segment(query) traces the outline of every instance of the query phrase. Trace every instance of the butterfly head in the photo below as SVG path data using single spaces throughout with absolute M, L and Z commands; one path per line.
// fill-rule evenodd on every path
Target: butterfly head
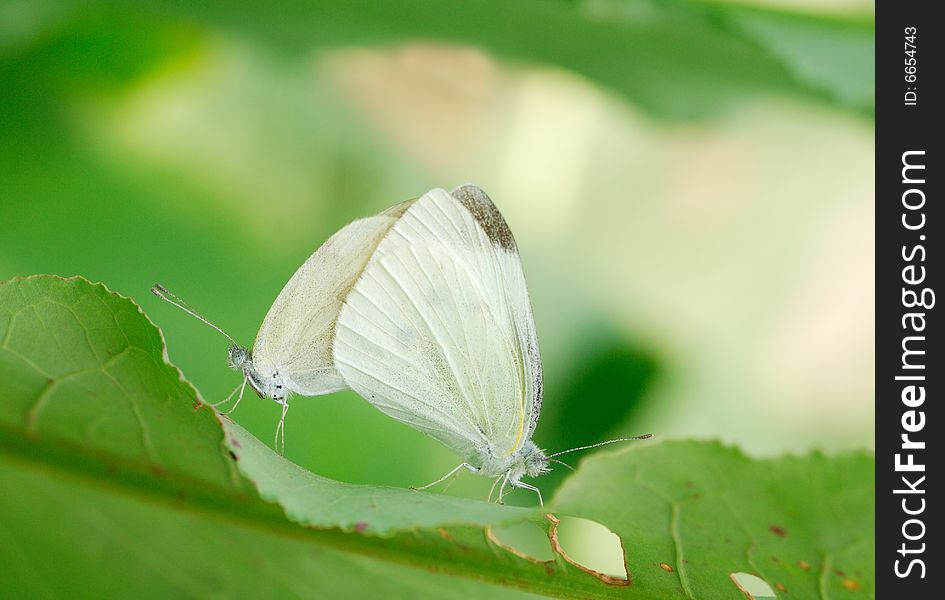
M 239 346 L 235 344 L 230 344 L 228 347 L 228 354 L 227 363 L 229 368 L 234 369 L 243 369 L 247 364 L 251 362 L 250 353 L 248 349 Z
M 549 460 L 544 451 L 533 442 L 530 439 L 515 456 L 512 468 L 512 474 L 511 478 L 517 480 L 523 476 L 536 477 L 550 471 Z

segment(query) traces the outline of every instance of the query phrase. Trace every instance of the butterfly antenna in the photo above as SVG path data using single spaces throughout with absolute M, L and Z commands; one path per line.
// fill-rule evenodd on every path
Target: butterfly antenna
M 645 435 L 614 439 L 594 444 L 573 448 L 548 455 L 546 456 L 550 459 L 556 456 L 572 452 L 589 449 L 620 442 L 643 440 L 652 438 L 654 434 L 643 434 Z
M 154 295 L 168 302 L 201 321 L 223 335 L 236 346 L 240 346 L 233 338 L 219 327 L 193 309 L 182 299 L 168 290 L 162 285 L 157 283 L 152 286 L 151 291 Z
M 550 461 L 561 465 L 575 472 L 575 468 L 569 464 L 554 458 L 549 458 Z

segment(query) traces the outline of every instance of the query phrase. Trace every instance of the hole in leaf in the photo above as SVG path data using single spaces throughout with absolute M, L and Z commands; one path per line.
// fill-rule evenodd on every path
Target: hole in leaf
M 553 549 L 571 564 L 597 577 L 606 583 L 613 585 L 629 585 L 630 577 L 626 566 L 623 546 L 620 538 L 606 527 L 594 521 L 573 517 L 566 517 L 559 519 L 553 515 L 549 514 L 545 516 L 551 521 L 552 525 L 549 533 Z
M 522 558 L 536 562 L 547 562 L 553 560 L 554 556 L 548 542 L 547 532 L 536 523 L 526 522 L 487 528 L 487 536 L 491 542 Z
M 750 600 L 773 600 L 777 597 L 769 584 L 757 576 L 752 574 L 738 572 L 740 573 L 731 573 L 730 576 L 736 587 Z

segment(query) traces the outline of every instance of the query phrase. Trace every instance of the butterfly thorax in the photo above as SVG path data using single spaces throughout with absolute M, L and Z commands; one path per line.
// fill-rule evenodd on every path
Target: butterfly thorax
M 250 351 L 246 348 L 234 345 L 230 345 L 228 349 L 228 367 L 235 369 L 240 369 L 255 392 L 262 398 L 269 399 L 280 402 L 286 398 L 288 391 L 281 375 L 273 369 L 266 370 L 274 372 L 261 373 L 254 362 Z
M 529 439 L 521 449 L 508 456 L 497 456 L 491 451 L 487 449 L 480 452 L 478 458 L 480 473 L 489 477 L 497 477 L 508 473 L 510 481 L 519 481 L 523 476 L 535 477 L 549 471 L 549 461 L 544 451 Z

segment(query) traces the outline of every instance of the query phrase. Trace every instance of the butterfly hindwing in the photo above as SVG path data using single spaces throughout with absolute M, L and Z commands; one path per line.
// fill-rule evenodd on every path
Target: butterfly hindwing
M 335 325 L 342 303 L 380 242 L 408 207 L 410 202 L 395 206 L 378 215 L 354 221 L 337 232 L 312 254 L 290 279 L 272 305 L 259 330 L 253 349 L 253 356 L 258 370 L 264 376 L 279 371 L 292 391 L 309 397 L 348 388 L 335 368 L 332 353 Z

